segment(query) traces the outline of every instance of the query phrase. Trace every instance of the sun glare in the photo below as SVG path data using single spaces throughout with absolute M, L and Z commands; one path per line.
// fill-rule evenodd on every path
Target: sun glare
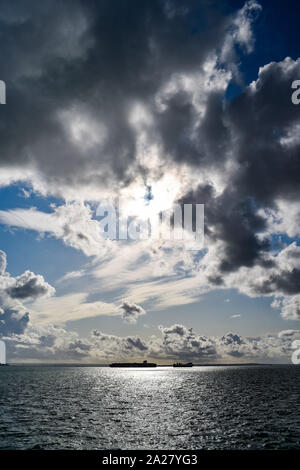
M 171 175 L 166 175 L 161 180 L 149 183 L 147 185 L 143 184 L 136 184 L 126 191 L 125 196 L 126 200 L 125 211 L 128 215 L 135 216 L 141 219 L 146 219 L 167 210 L 171 209 L 179 193 L 179 183 L 175 177 Z

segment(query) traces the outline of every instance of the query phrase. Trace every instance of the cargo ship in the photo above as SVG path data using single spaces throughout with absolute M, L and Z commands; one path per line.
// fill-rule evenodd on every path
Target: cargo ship
M 141 363 L 133 362 L 135 363 L 114 363 L 110 364 L 110 367 L 115 367 L 124 368 L 128 367 L 135 368 L 142 368 L 153 367 L 157 367 L 157 364 L 155 363 L 148 363 L 147 360 L 146 360 Z
M 193 367 L 193 365 L 190 361 L 190 363 L 177 363 L 179 362 L 175 363 L 174 362 L 173 367 Z

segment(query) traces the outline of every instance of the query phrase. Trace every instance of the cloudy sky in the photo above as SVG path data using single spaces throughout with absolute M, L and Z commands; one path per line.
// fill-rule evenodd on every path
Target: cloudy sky
M 108 363 L 112 360 L 153 359 L 163 364 L 177 359 L 199 362 L 290 362 L 293 340 L 300 338 L 300 157 L 300 108 L 291 102 L 292 82 L 300 78 L 300 46 L 295 2 L 214 0 L 42 1 L 2 1 L 0 8 L 0 79 L 6 83 L 6 104 L 0 106 L 0 335 L 7 344 L 8 361 L 59 361 Z M 96 208 L 114 204 L 123 201 L 125 214 L 140 222 L 157 212 L 170 210 L 176 204 L 205 204 L 205 246 L 201 249 L 188 251 L 183 243 L 164 239 L 106 240 Z

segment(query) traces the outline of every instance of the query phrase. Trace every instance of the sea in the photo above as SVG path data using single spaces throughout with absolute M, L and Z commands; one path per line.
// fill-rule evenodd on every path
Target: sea
M 171 367 L 161 367 L 145 369 L 114 369 L 107 367 L 9 366 L 0 368 L 0 449 L 107 449 L 187 450 L 216 449 L 300 449 L 300 366 L 291 365 L 261 366 L 212 366 L 175 369 Z

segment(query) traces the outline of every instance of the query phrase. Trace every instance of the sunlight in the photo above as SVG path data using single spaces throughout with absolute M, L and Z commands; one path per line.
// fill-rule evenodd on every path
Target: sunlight
M 171 209 L 178 196 L 180 185 L 178 180 L 174 176 L 169 174 L 164 176 L 163 178 L 158 181 L 152 182 L 147 185 L 143 184 L 136 184 L 127 189 L 124 193 L 127 202 L 123 208 L 126 215 L 136 216 L 137 217 L 144 220 L 152 217 L 163 211 Z

